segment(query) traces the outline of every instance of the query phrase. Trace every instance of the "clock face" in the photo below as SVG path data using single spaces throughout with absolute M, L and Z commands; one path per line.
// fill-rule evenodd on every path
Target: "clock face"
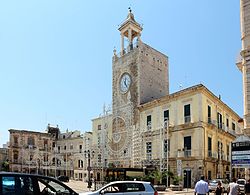
M 123 75 L 120 81 L 120 88 L 121 92 L 126 93 L 128 90 L 131 84 L 131 78 L 129 74 L 127 73 L 123 74 Z

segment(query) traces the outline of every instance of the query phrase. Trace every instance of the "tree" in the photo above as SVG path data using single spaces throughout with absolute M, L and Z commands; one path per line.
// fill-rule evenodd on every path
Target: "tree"
M 2 166 L 1 171 L 9 171 L 9 163 L 7 159 L 6 161 L 2 162 Z

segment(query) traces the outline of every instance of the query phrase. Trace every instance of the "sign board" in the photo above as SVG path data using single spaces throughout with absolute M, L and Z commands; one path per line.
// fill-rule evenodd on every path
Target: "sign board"
M 243 141 L 241 142 L 233 142 L 231 146 L 232 150 L 232 168 L 250 168 L 250 141 Z

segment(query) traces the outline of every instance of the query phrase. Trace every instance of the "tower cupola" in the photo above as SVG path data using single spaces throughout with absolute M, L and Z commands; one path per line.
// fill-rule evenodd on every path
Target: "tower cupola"
M 129 12 L 127 17 L 125 21 L 122 23 L 118 29 L 120 31 L 121 37 L 121 55 L 125 54 L 124 42 L 124 38 L 127 38 L 128 42 L 128 50 L 132 50 L 133 48 L 133 41 L 136 36 L 138 40 L 140 39 L 142 28 L 140 24 L 135 21 L 134 16 L 131 9 L 129 7 Z

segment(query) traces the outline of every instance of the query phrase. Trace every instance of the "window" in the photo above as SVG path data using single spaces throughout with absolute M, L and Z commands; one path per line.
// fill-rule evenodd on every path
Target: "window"
M 13 154 L 14 162 L 17 163 L 18 161 L 18 151 L 14 151 Z
M 152 127 L 152 120 L 151 122 L 152 118 L 151 120 L 151 115 L 148 115 L 147 118 L 147 128 L 149 131 Z
M 152 142 L 147 142 L 146 145 L 146 156 L 147 160 L 151 160 L 152 158 Z
M 168 120 L 169 122 L 169 110 L 165 110 L 164 113 L 164 122 Z
M 226 122 L 226 127 L 229 127 L 229 119 L 227 117 Z
M 190 104 L 186 105 L 184 105 L 184 119 L 185 123 L 187 123 L 191 122 L 191 115 Z
M 145 191 L 145 188 L 143 184 L 139 183 L 125 183 L 124 186 L 124 190 L 125 194 L 127 192 L 137 192 L 137 193 Z M 144 194 L 143 192 L 142 194 Z
M 191 136 L 188 136 L 184 137 L 184 156 L 186 157 L 191 156 Z
M 60 146 L 58 146 L 58 153 L 60 153 Z
M 232 130 L 235 130 L 235 124 L 236 123 L 232 122 Z
M 82 145 L 79 145 L 79 153 L 82 153 Z
M 35 142 L 33 137 L 28 137 L 28 139 L 27 144 L 33 146 L 35 145 Z
M 212 138 L 210 137 L 208 137 L 208 157 L 212 157 Z
M 15 177 L 5 176 L 3 176 L 2 179 L 2 193 L 5 194 L 12 194 L 10 195 L 14 194 L 12 195 L 16 194 L 15 188 L 16 184 Z
M 44 147 L 47 151 L 48 147 L 48 140 L 46 138 L 44 141 Z
M 31 178 L 29 177 L 20 177 L 19 179 L 18 177 L 18 181 L 20 178 L 21 190 L 21 194 L 25 194 L 32 195 L 34 194 L 33 183 Z
M 211 123 L 212 121 L 211 118 L 211 106 L 208 105 L 208 123 L 212 124 Z
M 221 129 L 222 129 L 222 114 L 218 112 L 217 114 L 217 118 L 218 128 Z
M 78 160 L 78 168 L 83 168 L 83 161 L 82 160 Z
M 98 130 L 101 130 L 101 125 L 98 125 Z
M 73 144 L 70 145 L 70 150 L 73 150 Z
M 67 150 L 67 146 L 65 144 L 64 148 L 65 152 Z
M 18 144 L 18 137 L 16 136 L 14 136 L 14 144 Z

